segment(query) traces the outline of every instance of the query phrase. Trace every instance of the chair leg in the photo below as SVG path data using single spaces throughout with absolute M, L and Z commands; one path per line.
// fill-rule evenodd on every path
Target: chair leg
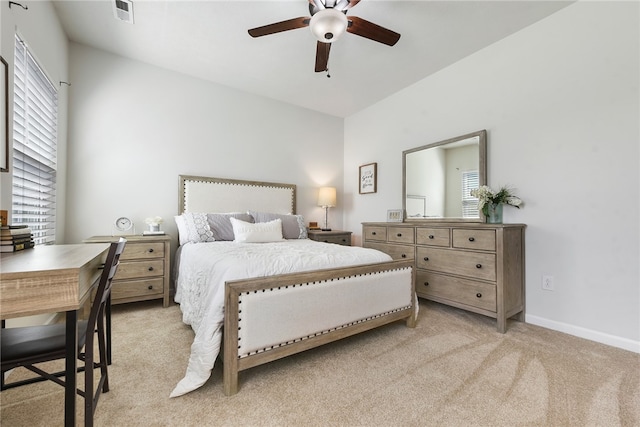
M 108 364 L 107 345 L 105 340 L 105 336 L 103 323 L 101 319 L 99 319 L 98 322 L 97 332 L 98 336 L 99 358 L 99 364 L 101 375 L 102 388 L 102 392 L 105 393 L 109 391 L 108 372 Z

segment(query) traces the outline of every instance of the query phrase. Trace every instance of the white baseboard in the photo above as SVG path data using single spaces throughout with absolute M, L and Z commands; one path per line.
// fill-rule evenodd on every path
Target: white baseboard
M 554 321 L 544 318 L 527 314 L 525 318 L 526 323 L 532 324 L 571 335 L 586 339 L 633 352 L 640 353 L 640 341 L 634 341 L 630 339 L 615 336 L 565 323 Z

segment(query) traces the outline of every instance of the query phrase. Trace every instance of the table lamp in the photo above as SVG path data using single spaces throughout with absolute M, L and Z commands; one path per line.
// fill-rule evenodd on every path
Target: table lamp
M 336 206 L 336 187 L 323 187 L 319 189 L 318 200 L 318 205 L 325 209 L 325 221 L 324 228 L 322 228 L 322 231 L 332 231 L 328 226 L 328 208 Z

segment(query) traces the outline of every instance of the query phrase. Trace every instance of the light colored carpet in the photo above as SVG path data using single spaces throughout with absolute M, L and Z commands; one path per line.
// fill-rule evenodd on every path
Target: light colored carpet
M 169 399 L 169 393 L 184 374 L 193 332 L 181 322 L 181 314 L 177 306 L 162 308 L 158 302 L 114 306 L 114 362 L 109 371 L 111 391 L 101 397 L 95 417 L 97 426 L 516 426 L 640 426 L 640 355 L 512 320 L 505 335 L 497 333 L 493 319 L 422 300 L 417 328 L 411 329 L 397 323 L 240 373 L 240 393 L 227 398 L 222 391 L 220 361 L 216 362 L 212 377 L 204 387 L 183 397 Z M 63 424 L 63 388 L 48 382 L 1 392 L 1 426 L 50 426 Z M 79 410 L 79 424 L 84 414 Z

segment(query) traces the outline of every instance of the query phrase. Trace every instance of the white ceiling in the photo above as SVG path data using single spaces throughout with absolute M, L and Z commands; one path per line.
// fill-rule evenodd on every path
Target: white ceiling
M 310 14 L 306 0 L 273 1 L 269 0 L 247 1 L 133 0 L 135 24 L 131 25 L 115 18 L 110 0 L 55 0 L 54 5 L 70 40 L 140 61 L 334 116 L 345 117 L 365 108 L 447 66 L 557 11 L 571 2 L 513 0 L 483 1 L 436 1 L 364 0 L 349 10 L 347 16 L 354 15 L 402 34 L 399 43 L 391 47 L 348 33 L 332 46 L 329 61 L 330 79 L 325 73 L 314 73 L 316 41 L 307 27 L 253 39 L 247 34 L 248 29 Z

